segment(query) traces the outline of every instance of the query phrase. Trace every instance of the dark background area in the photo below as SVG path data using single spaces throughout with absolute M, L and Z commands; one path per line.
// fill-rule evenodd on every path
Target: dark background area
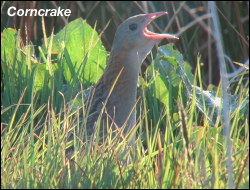
M 63 9 L 71 9 L 71 15 L 69 18 L 63 17 L 44 17 L 47 36 L 50 36 L 53 29 L 55 34 L 62 29 L 67 23 L 77 18 L 81 17 L 86 20 L 94 29 L 96 25 L 96 29 L 99 34 L 103 32 L 101 36 L 103 44 L 108 52 L 110 51 L 115 32 L 119 24 L 129 17 L 138 14 L 162 11 L 167 11 L 169 14 L 158 19 L 148 27 L 149 29 L 159 33 L 164 32 L 177 34 L 180 40 L 174 42 L 176 47 L 183 55 L 185 60 L 190 63 L 195 71 L 197 56 L 201 54 L 202 68 L 202 75 L 205 87 L 210 84 L 218 85 L 220 80 L 219 67 L 217 60 L 217 53 L 214 44 L 214 40 L 209 13 L 206 1 L 185 2 L 167 1 L 145 1 L 141 2 L 133 1 L 63 1 L 59 2 L 55 1 L 1 1 L 1 32 L 6 28 L 14 28 L 20 31 L 24 45 L 31 42 L 37 47 L 43 43 L 42 18 L 38 16 L 11 17 L 7 15 L 7 11 L 10 6 L 14 6 L 18 9 L 56 9 L 60 7 Z M 227 63 L 228 71 L 232 71 L 238 67 L 234 62 L 244 63 L 249 57 L 249 1 L 233 1 L 231 2 L 225 1 L 216 3 L 220 19 L 220 23 Z M 151 60 L 147 59 L 143 65 L 142 71 L 150 64 Z M 162 41 L 160 45 L 164 44 L 168 41 Z

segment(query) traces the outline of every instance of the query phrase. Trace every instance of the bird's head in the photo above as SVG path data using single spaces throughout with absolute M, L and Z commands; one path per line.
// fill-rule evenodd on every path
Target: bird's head
M 167 15 L 167 12 L 155 12 L 157 13 L 146 14 L 142 14 L 131 17 L 124 21 L 118 28 L 116 32 L 112 48 L 112 51 L 130 51 L 138 53 L 143 61 L 147 55 L 151 50 L 156 43 L 163 39 L 179 39 L 173 35 L 169 34 L 160 34 L 152 32 L 147 29 L 147 26 L 155 19 L 163 15 Z

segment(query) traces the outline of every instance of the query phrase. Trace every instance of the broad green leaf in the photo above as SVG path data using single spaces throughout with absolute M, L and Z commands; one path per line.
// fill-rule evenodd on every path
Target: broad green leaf
M 63 52 L 64 58 L 63 62 L 64 68 L 64 75 L 67 82 L 70 83 L 74 81 L 78 81 L 85 82 L 87 85 L 95 83 L 101 76 L 106 65 L 107 52 L 103 46 L 97 32 L 89 25 L 83 20 L 80 18 L 71 22 L 66 26 L 58 33 L 54 37 L 52 51 L 53 54 L 58 53 L 60 58 Z
M 182 79 L 179 72 L 181 65 L 183 69 L 184 68 L 185 73 L 187 77 L 190 81 L 193 81 L 193 75 L 191 71 L 191 66 L 187 63 L 184 64 L 183 58 L 182 54 L 178 51 L 173 49 L 173 44 L 167 44 L 169 45 L 162 46 L 158 48 L 158 52 L 155 60 L 153 64 L 150 66 L 149 71 L 149 77 L 154 78 L 153 83 L 155 86 L 155 95 L 158 100 L 165 105 L 171 109 L 173 100 L 177 97 L 178 91 L 178 87 Z
M 17 31 L 15 29 L 9 28 L 7 29 L 5 29 L 1 34 L 1 61 L 6 61 L 9 67 L 11 68 L 13 66 L 16 55 L 17 39 Z
M 175 59 L 175 57 L 171 57 L 159 56 L 155 61 L 155 69 L 158 70 L 161 76 L 166 78 L 171 85 L 177 87 L 181 80 L 177 73 L 178 64 Z
M 183 63 L 183 57 L 181 53 L 177 50 L 174 50 L 173 46 L 175 45 L 172 43 L 159 47 L 157 57 L 163 56 L 166 57 L 174 57 L 178 64 L 179 63 Z
M 180 67 L 184 68 L 185 73 L 190 81 L 193 81 L 193 75 L 191 71 L 192 68 L 191 67 L 188 63 L 183 61 L 183 57 L 181 53 L 178 51 L 173 49 L 173 44 L 169 44 L 164 46 L 159 47 L 159 48 L 156 59 L 154 63 L 154 65 L 155 69 L 159 71 L 162 76 L 164 76 L 168 77 L 168 81 L 174 86 L 178 86 L 181 80 L 180 75 L 179 77 L 178 71 L 180 68 Z
M 38 64 L 34 65 L 33 63 L 33 69 L 35 69 L 35 67 L 38 67 L 36 72 L 35 75 L 35 80 L 34 84 L 35 90 L 36 91 L 42 90 L 44 88 L 44 84 L 50 84 L 45 80 L 49 80 L 49 72 L 46 68 L 46 64 L 44 63 L 42 64 Z M 56 64 L 52 64 L 52 70 L 55 71 L 58 69 L 58 65 Z
M 168 105 L 169 95 L 169 91 L 167 85 L 166 79 L 165 79 L 159 74 L 158 73 L 155 79 L 155 84 L 156 94 L 155 94 L 157 99 L 161 101 L 164 105 Z

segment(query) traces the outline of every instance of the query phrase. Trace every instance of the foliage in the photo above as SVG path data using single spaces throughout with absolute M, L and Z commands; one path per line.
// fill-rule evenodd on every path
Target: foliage
M 2 69 L 1 96 L 2 107 L 1 112 L 1 188 L 8 188 L 227 188 L 226 153 L 225 139 L 221 122 L 221 116 L 218 115 L 216 126 L 212 128 L 208 120 L 196 106 L 196 102 L 198 98 L 194 92 L 192 98 L 187 95 L 188 87 L 180 74 L 180 64 L 184 64 L 184 69 L 188 79 L 195 86 L 196 80 L 201 81 L 201 74 L 197 70 L 193 76 L 189 64 L 183 61 L 183 57 L 178 51 L 173 49 L 173 44 L 161 47 L 153 65 L 148 69 L 146 81 L 141 77 L 138 92 L 141 98 L 138 108 L 137 140 L 135 146 L 129 147 L 126 141 L 118 143 L 117 137 L 108 136 L 104 141 L 93 135 L 90 142 L 81 132 L 86 126 L 71 116 L 75 110 L 66 103 L 75 98 L 71 96 L 71 90 L 82 82 L 84 87 L 88 87 L 95 82 L 102 73 L 107 58 L 107 54 L 103 47 L 97 34 L 83 19 L 78 19 L 68 24 L 64 29 L 49 38 L 45 38 L 43 46 L 39 48 L 39 57 L 34 56 L 34 46 L 30 44 L 23 47 L 18 32 L 13 29 L 4 29 L 1 38 L 1 65 Z M 248 89 L 249 79 L 247 78 L 245 83 L 241 82 L 245 77 L 245 73 L 237 84 L 241 86 L 237 93 L 239 98 L 237 106 L 231 116 L 231 136 L 235 184 L 240 188 L 248 188 L 249 172 L 247 168 L 249 139 L 248 110 L 244 104 L 248 96 Z M 124 149 L 130 150 L 131 155 L 129 164 L 125 163 Z M 219 89 L 214 88 L 214 93 L 219 94 Z M 73 134 L 73 139 L 68 138 L 69 134 Z M 62 90 L 66 84 L 68 90 Z M 204 99 L 200 101 L 205 104 Z M 241 109 L 242 105 L 246 109 Z

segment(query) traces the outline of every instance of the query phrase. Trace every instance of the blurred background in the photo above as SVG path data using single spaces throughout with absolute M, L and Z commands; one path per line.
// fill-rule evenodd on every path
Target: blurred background
M 202 75 L 205 89 L 210 84 L 218 85 L 220 81 L 220 76 L 214 37 L 211 27 L 210 15 L 206 1 L 185 2 L 180 1 L 122 1 L 34 1 L 1 1 L 1 32 L 6 28 L 14 28 L 19 30 L 24 44 L 31 43 L 37 47 L 43 43 L 42 18 L 38 16 L 34 17 L 28 16 L 19 17 L 17 16 L 11 17 L 7 15 L 7 11 L 10 6 L 14 6 L 18 9 L 56 9 L 60 7 L 63 9 L 71 9 L 71 15 L 69 18 L 63 17 L 44 17 L 47 36 L 50 36 L 53 29 L 55 34 L 62 29 L 67 23 L 77 18 L 81 17 L 86 20 L 94 29 L 95 26 L 97 31 L 101 36 L 102 41 L 107 51 L 110 51 L 115 32 L 119 24 L 129 17 L 138 14 L 162 11 L 167 11 L 168 15 L 157 19 L 149 26 L 149 30 L 159 33 L 165 32 L 175 34 L 181 39 L 174 42 L 176 47 L 183 55 L 185 60 L 192 66 L 193 70 L 196 68 L 197 56 L 201 55 L 201 61 Z M 245 63 L 249 57 L 249 1 L 216 2 L 220 22 L 221 34 L 223 38 L 225 56 L 227 61 L 228 71 L 232 71 L 240 67 L 238 63 Z M 151 63 L 151 59 L 147 59 L 142 67 L 142 72 Z M 162 41 L 160 45 L 166 44 L 167 41 Z

